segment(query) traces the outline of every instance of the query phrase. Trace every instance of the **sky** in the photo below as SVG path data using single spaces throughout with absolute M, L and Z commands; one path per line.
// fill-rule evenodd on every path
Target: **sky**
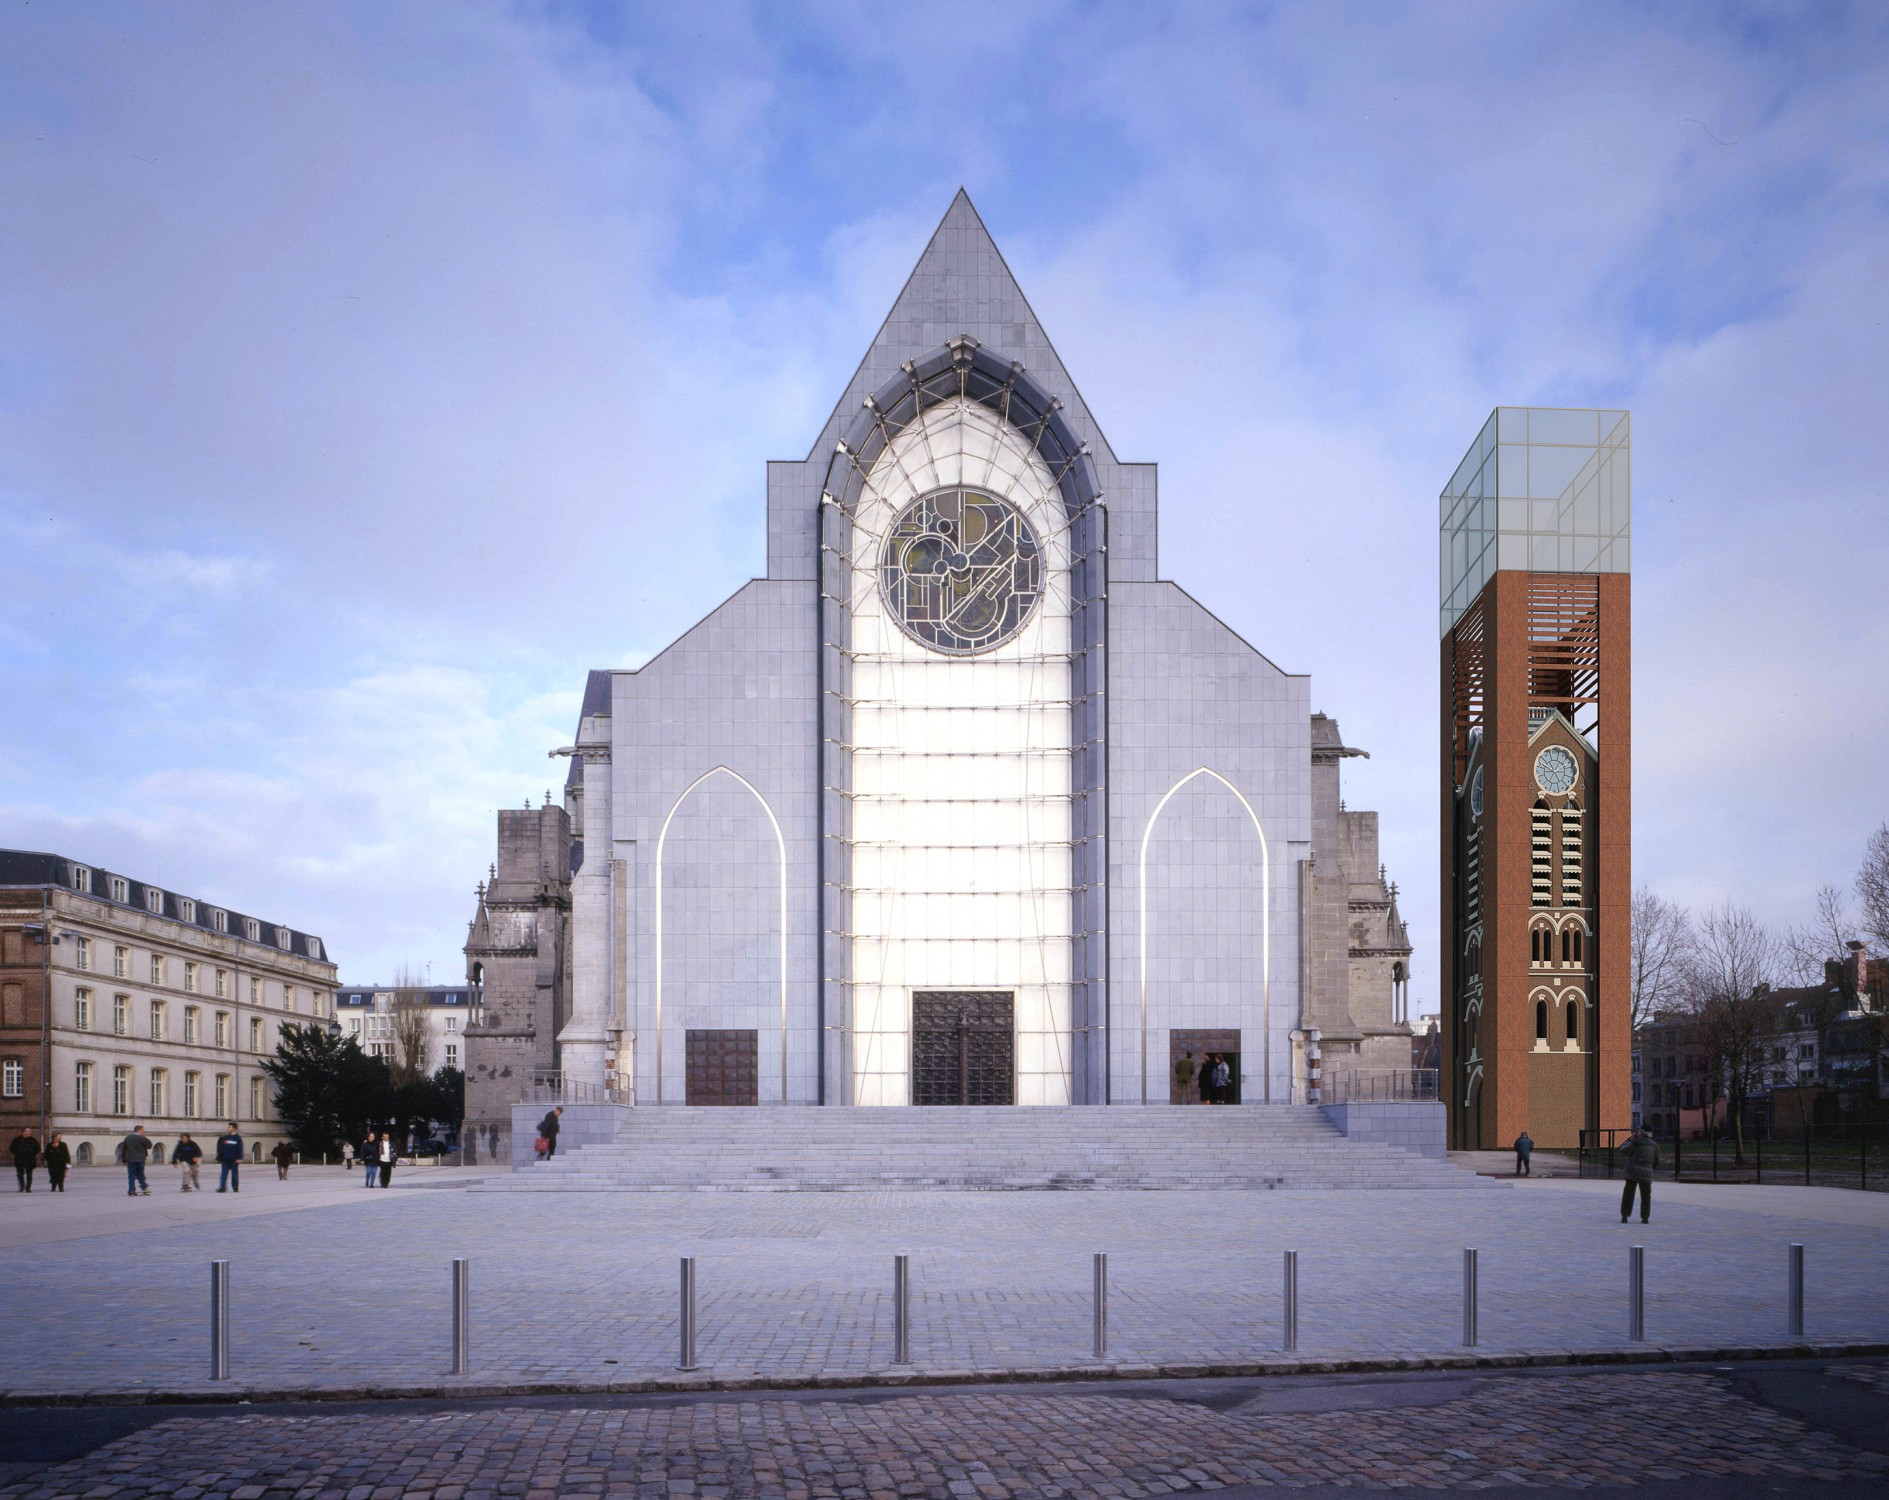
M 475 886 L 493 856 L 495 813 L 559 786 L 587 668 L 637 666 L 764 566 L 764 460 L 804 456 L 956 188 L 967 188 L 1119 457 L 1161 464 L 1161 569 L 1287 670 L 1372 758 L 1346 762 L 1348 804 L 1382 811 L 1384 853 L 1416 941 L 1413 1008 L 1436 1009 L 1436 495 L 1495 404 L 1631 407 L 1634 421 L 1634 880 L 1694 908 L 1732 899 L 1777 926 L 1809 918 L 1818 884 L 1846 884 L 1889 805 L 1889 336 L 1889 10 L 1865 4 L 886 4 L 45 6 L 0 10 L 0 846 L 56 851 L 323 936 L 348 983 L 384 980 L 403 964 L 456 980 Z

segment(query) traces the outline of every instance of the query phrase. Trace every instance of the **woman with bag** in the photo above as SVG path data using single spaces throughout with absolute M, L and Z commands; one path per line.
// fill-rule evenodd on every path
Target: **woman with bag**
M 71 1163 L 71 1153 L 60 1134 L 54 1133 L 45 1151 L 42 1159 L 48 1171 L 50 1191 L 64 1193 L 66 1176 Z

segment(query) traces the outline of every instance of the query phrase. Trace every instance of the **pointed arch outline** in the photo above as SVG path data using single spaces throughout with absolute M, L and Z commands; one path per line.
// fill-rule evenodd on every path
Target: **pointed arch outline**
M 718 775 L 727 775 L 747 790 L 764 810 L 777 842 L 779 860 L 778 971 L 781 1044 L 781 1104 L 788 1103 L 787 866 L 787 855 L 784 836 L 778 819 L 768 801 L 750 781 L 726 764 L 718 764 L 695 778 L 677 796 L 664 819 L 657 841 L 655 864 L 654 935 L 655 990 L 654 1011 L 656 1038 L 656 1104 L 664 1102 L 663 1034 L 664 864 L 667 835 L 674 819 L 685 802 L 701 785 Z
M 1204 765 L 1182 776 L 1158 801 L 1145 826 L 1139 854 L 1139 975 L 1141 1104 L 1148 1104 L 1148 957 L 1149 945 L 1147 856 L 1152 834 L 1161 815 L 1172 798 L 1188 784 L 1203 776 L 1218 782 L 1236 798 L 1247 813 L 1260 840 L 1262 856 L 1261 942 L 1262 946 L 1262 1100 L 1270 1104 L 1271 1017 L 1270 1012 L 1270 931 L 1271 877 L 1270 846 L 1261 821 L 1247 797 L 1222 774 Z

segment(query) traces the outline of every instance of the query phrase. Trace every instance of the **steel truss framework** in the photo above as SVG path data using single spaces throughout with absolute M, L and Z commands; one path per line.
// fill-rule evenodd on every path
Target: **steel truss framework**
M 959 336 L 870 395 L 834 448 L 821 497 L 820 686 L 821 735 L 820 950 L 821 1101 L 860 1102 L 856 1082 L 898 1070 L 887 1036 L 885 981 L 907 981 L 900 944 L 931 974 L 965 971 L 974 944 L 1010 943 L 1038 968 L 1018 990 L 1019 1067 L 1062 1076 L 1071 1102 L 1103 1102 L 1107 1085 L 1105 508 L 1092 461 L 1052 397 L 1023 370 Z M 997 533 L 989 556 L 954 558 L 934 540 L 926 544 L 947 564 L 982 565 L 990 608 L 965 613 L 972 630 L 950 628 L 947 607 L 904 590 L 911 542 L 967 516 L 967 493 L 981 533 Z M 958 477 L 927 485 L 952 462 L 933 445 L 983 443 L 980 462 L 1017 462 L 1012 495 Z

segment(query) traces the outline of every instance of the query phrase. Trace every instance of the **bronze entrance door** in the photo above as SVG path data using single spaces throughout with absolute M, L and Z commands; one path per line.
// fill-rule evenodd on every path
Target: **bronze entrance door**
M 915 992 L 912 1001 L 912 1104 L 917 1105 L 1010 1105 L 1014 1103 L 1014 995 L 1010 992 Z
M 758 1033 L 754 1030 L 690 1030 L 686 1033 L 685 1103 L 689 1105 L 733 1106 L 758 1105 Z
M 1169 1032 L 1169 1087 L 1171 1104 L 1240 1103 L 1239 1087 L 1241 1034 L 1238 1029 L 1174 1029 Z M 1216 1054 L 1228 1063 L 1229 1083 L 1223 1097 L 1201 1088 L 1202 1070 Z

